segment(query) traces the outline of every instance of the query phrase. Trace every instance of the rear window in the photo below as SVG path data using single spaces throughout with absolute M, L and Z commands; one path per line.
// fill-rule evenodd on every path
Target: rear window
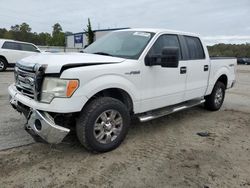
M 5 42 L 2 47 L 4 49 L 19 50 L 20 50 L 20 45 L 18 43 L 14 42 Z
M 204 52 L 203 47 L 199 38 L 195 37 L 188 36 L 184 36 L 188 49 L 189 57 L 188 59 L 192 60 L 205 59 L 205 55 Z
M 22 52 L 23 51 L 27 51 L 36 52 L 37 50 L 33 45 L 27 44 L 20 44 Z

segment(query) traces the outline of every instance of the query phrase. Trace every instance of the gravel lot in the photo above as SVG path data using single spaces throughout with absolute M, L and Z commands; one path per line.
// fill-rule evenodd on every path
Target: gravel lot
M 146 123 L 133 122 L 127 137 L 123 144 L 117 149 L 111 152 L 102 154 L 92 154 L 84 150 L 72 134 L 62 144 L 54 146 L 34 142 L 23 129 L 25 119 L 11 108 L 8 102 L 7 86 L 13 81 L 13 71 L 0 73 L 0 151 L 0 187 L 190 187 L 194 188 L 213 187 L 250 187 L 250 70 L 250 66 L 238 66 L 237 75 L 237 85 L 232 89 L 227 91 L 225 102 L 221 110 L 216 112 L 205 111 L 201 106 L 177 113 Z M 208 137 L 200 137 L 196 133 L 201 131 L 208 131 L 212 134 Z

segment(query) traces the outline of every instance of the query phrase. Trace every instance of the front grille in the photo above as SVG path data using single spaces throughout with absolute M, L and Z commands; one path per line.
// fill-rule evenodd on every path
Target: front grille
M 41 65 L 35 64 L 34 66 L 30 67 L 26 67 L 25 65 L 18 63 L 17 62 L 15 69 L 15 85 L 18 91 L 19 91 L 24 95 L 28 97 L 36 100 L 40 100 L 41 90 L 42 84 L 44 77 L 45 73 L 46 65 Z
M 29 97 L 33 99 L 35 98 L 35 88 L 36 76 L 35 72 L 31 71 L 29 71 L 22 69 L 18 67 L 16 67 L 15 70 L 15 83 L 17 90 L 21 92 L 24 95 Z

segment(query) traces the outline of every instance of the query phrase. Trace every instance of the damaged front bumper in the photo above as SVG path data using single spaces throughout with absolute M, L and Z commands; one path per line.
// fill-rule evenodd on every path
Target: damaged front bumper
M 14 109 L 24 114 L 27 119 L 27 123 L 25 126 L 25 128 L 29 134 L 30 133 L 33 137 L 35 137 L 39 136 L 43 140 L 51 144 L 57 144 L 61 142 L 70 131 L 71 130 L 61 126 L 55 124 L 53 117 L 47 112 L 41 111 L 34 109 L 29 109 L 27 106 L 26 108 L 22 105 L 18 103 L 18 101 L 12 98 L 11 97 L 10 102 Z M 35 140 L 37 140 L 36 137 Z

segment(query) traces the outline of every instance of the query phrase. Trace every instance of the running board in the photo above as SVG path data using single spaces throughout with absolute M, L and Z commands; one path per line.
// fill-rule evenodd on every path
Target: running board
M 140 114 L 138 117 L 140 121 L 140 122 L 144 122 L 152 120 L 169 114 L 183 110 L 189 108 L 196 106 L 205 102 L 205 99 L 196 99 L 192 100 L 177 104 L 178 105 L 173 105 L 168 107 L 162 108 L 158 110 L 151 111 L 146 113 Z

